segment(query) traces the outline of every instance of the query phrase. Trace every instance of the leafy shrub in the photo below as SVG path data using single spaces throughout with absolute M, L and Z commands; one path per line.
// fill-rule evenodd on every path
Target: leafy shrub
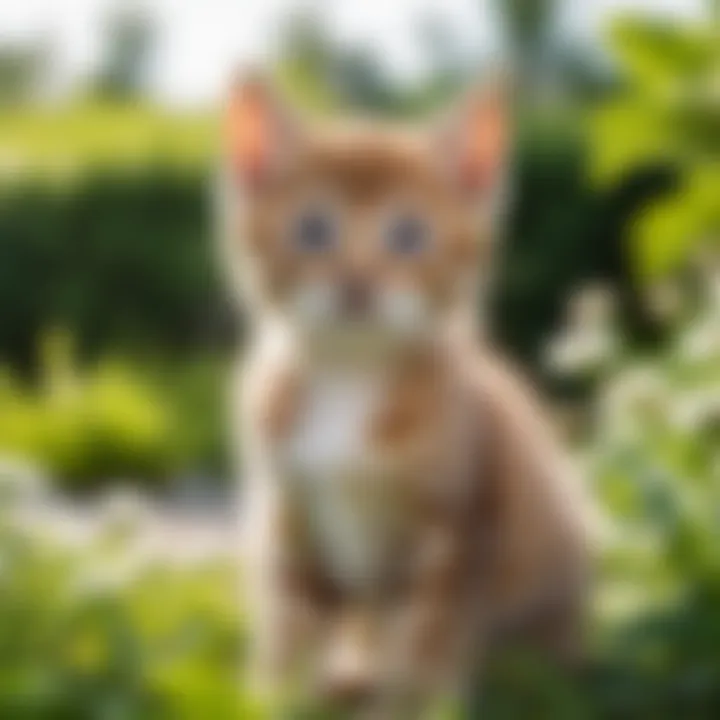
M 5 309 L 0 320 L 0 357 L 23 371 L 32 370 L 39 339 L 48 327 L 66 327 L 74 334 L 83 357 L 99 357 L 109 352 L 132 353 L 143 351 L 170 356 L 216 347 L 228 334 L 226 302 L 215 272 L 214 243 L 211 233 L 210 192 L 206 173 L 199 170 L 180 172 L 167 167 L 154 166 L 125 173 L 98 168 L 58 187 L 46 180 L 30 178 L 0 189 L 0 305 Z
M 152 387 L 118 363 L 107 361 L 99 364 L 91 371 L 81 375 L 70 364 L 69 349 L 64 338 L 56 335 L 47 341 L 41 384 L 36 390 L 27 390 L 5 371 L 0 388 L 0 452 L 28 459 L 39 465 L 70 488 L 79 489 L 109 479 L 160 480 L 168 476 L 175 466 L 175 453 L 172 442 L 172 419 L 169 407 Z
M 606 583 L 606 596 L 617 593 L 636 600 L 617 621 L 607 643 L 619 662 L 615 670 L 615 684 L 633 684 L 632 698 L 626 700 L 638 717 L 713 717 L 720 706 L 720 533 L 718 529 L 720 461 L 720 277 L 711 275 L 706 285 L 707 307 L 690 323 L 683 327 L 662 357 L 654 361 L 638 360 L 625 366 L 610 383 L 601 401 L 599 425 L 593 462 L 599 481 L 598 490 L 616 521 L 607 559 L 612 584 Z
M 31 177 L 63 179 L 81 174 L 92 168 L 112 166 L 125 172 L 161 162 L 181 168 L 195 167 L 207 161 L 217 142 L 218 134 L 214 117 L 206 113 L 165 112 L 156 105 L 134 102 L 103 102 L 81 101 L 51 108 L 45 107 L 41 113 L 31 106 L 4 107 L 0 122 L 0 153 L 5 161 L 0 172 Z
M 598 185 L 606 186 L 619 183 L 627 174 L 659 162 L 673 164 L 680 180 L 675 191 L 650 204 L 634 220 L 628 253 L 632 255 L 636 274 L 645 278 L 657 278 L 683 263 L 689 249 L 705 246 L 719 247 L 720 223 L 717 199 L 720 187 L 717 159 L 720 146 L 719 119 L 716 85 L 719 59 L 716 22 L 652 22 L 628 15 L 617 19 L 608 38 L 611 53 L 622 69 L 623 91 L 603 106 L 593 119 L 591 168 Z
M 715 717 L 720 709 L 720 538 L 718 523 L 720 499 L 720 276 L 708 265 L 704 280 L 705 308 L 690 322 L 684 317 L 679 331 L 662 354 L 649 358 L 626 358 L 619 343 L 588 342 L 582 336 L 595 335 L 603 328 L 580 318 L 563 342 L 610 351 L 604 358 L 589 359 L 585 353 L 565 353 L 566 359 L 575 358 L 606 376 L 597 400 L 592 438 L 587 448 L 587 466 L 607 517 L 602 574 L 597 595 L 597 630 L 594 671 L 573 697 L 590 701 L 581 716 L 642 718 Z
M 0 717 L 24 720 L 43 718 L 139 720 L 213 717 L 223 720 L 253 716 L 243 704 L 236 681 L 240 639 L 232 573 L 219 558 L 199 564 L 171 565 L 133 550 L 132 533 L 116 523 L 106 522 L 100 535 L 88 546 L 73 549 L 30 533 L 11 522 L 3 505 L 0 534 Z
M 177 468 L 185 473 L 221 480 L 230 476 L 227 442 L 229 438 L 228 425 L 228 361 L 223 355 L 210 357 L 186 358 L 180 362 L 168 363 L 152 362 L 143 364 L 143 375 L 148 377 L 166 400 L 172 415 L 172 442 L 177 460 Z

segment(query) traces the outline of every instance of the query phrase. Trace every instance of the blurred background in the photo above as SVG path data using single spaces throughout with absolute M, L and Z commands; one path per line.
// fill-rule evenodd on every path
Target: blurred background
M 236 549 L 226 401 L 227 371 L 243 335 L 215 266 L 211 182 L 219 151 L 218 112 L 234 69 L 252 63 L 268 67 L 293 101 L 317 117 L 363 112 L 387 118 L 427 117 L 491 67 L 510 66 L 517 82 L 513 188 L 491 305 L 493 338 L 544 388 L 604 510 L 603 552 L 592 623 L 593 662 L 584 677 L 572 682 L 519 656 L 493 666 L 482 708 L 485 717 L 716 718 L 720 713 L 720 147 L 720 3 L 704 0 L 404 0 L 382 3 L 230 0 L 125 2 L 108 0 L 27 0 L 0 5 L 0 718 L 256 718 L 237 680 L 243 635 L 232 556 Z

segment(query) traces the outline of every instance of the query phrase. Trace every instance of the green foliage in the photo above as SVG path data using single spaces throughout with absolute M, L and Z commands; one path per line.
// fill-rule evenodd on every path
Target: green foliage
M 81 177 L 91 169 L 133 169 L 162 164 L 180 168 L 192 168 L 205 164 L 216 148 L 218 134 L 215 119 L 206 113 L 196 114 L 172 114 L 147 104 L 109 103 L 94 103 L 88 102 L 47 109 L 41 113 L 34 109 L 21 106 L 3 112 L 0 116 L 0 179 L 3 185 L 13 183 L 28 176 L 44 181 L 55 178 L 62 182 L 74 177 Z
M 26 459 L 35 463 L 70 488 L 79 488 L 113 478 L 159 480 L 167 476 L 175 466 L 170 408 L 148 383 L 144 383 L 119 363 L 101 362 L 91 373 L 79 374 L 71 363 L 71 355 L 65 338 L 57 335 L 47 340 L 40 384 L 35 391 L 27 390 L 6 371 L 0 386 L 0 451 L 4 454 Z
M 83 370 L 75 366 L 67 338 L 59 333 L 47 338 L 40 376 L 31 388 L 7 370 L 0 371 L 0 455 L 14 457 L 38 466 L 61 486 L 69 490 L 92 490 L 112 480 L 153 485 L 176 479 L 177 474 L 194 473 L 221 479 L 227 475 L 224 436 L 224 402 L 226 375 L 222 361 L 187 362 L 168 368 L 146 366 L 141 372 L 136 364 L 110 359 L 102 360 Z
M 509 211 L 496 256 L 497 281 L 493 291 L 491 323 L 495 338 L 533 372 L 540 373 L 542 351 L 545 340 L 562 321 L 563 307 L 567 298 L 589 280 L 600 279 L 613 286 L 623 307 L 622 320 L 630 336 L 641 340 L 652 333 L 652 324 L 634 287 L 631 266 L 625 251 L 625 240 L 638 207 L 666 191 L 672 180 L 664 172 L 653 171 L 637 177 L 616 191 L 598 192 L 587 179 L 588 150 L 583 114 L 554 112 L 521 123 L 515 158 Z
M 636 271 L 641 276 L 656 277 L 670 270 L 686 257 L 689 250 L 701 243 L 716 243 L 720 233 L 720 212 L 717 201 L 720 190 L 720 100 L 717 89 L 720 70 L 720 48 L 717 25 L 710 23 L 691 25 L 665 24 L 626 19 L 614 24 L 610 37 L 612 48 L 626 78 L 625 90 L 601 108 L 593 122 L 593 171 L 597 182 L 607 185 L 619 182 L 639 169 L 659 164 L 670 165 L 678 171 L 681 181 L 675 193 L 649 206 L 637 220 L 634 233 Z
M 0 716 L 20 720 L 43 718 L 139 720 L 213 717 L 222 720 L 253 717 L 249 704 L 243 706 L 237 689 L 235 668 L 240 647 L 237 607 L 234 598 L 231 572 L 219 560 L 199 566 L 175 566 L 139 555 L 133 557 L 126 531 L 109 523 L 89 548 L 73 551 L 14 527 L 4 506 L 0 520 Z
M 168 407 L 171 417 L 173 456 L 178 470 L 184 473 L 191 473 L 220 482 L 227 481 L 231 474 L 228 467 L 229 411 L 229 396 L 228 361 L 222 356 L 214 357 L 184 358 L 182 362 L 145 363 L 143 367 L 143 376 L 150 378 Z
M 47 327 L 68 327 L 77 339 L 82 353 L 94 355 L 103 350 L 128 351 L 150 349 L 157 353 L 173 354 L 191 348 L 196 352 L 218 338 L 228 315 L 225 299 L 216 275 L 210 204 L 210 180 L 198 172 L 180 173 L 160 165 L 148 169 L 124 173 L 99 171 L 58 189 L 44 182 L 21 181 L 0 194 L 0 306 L 13 309 L 0 318 L 0 356 L 27 370 L 37 349 L 38 338 Z

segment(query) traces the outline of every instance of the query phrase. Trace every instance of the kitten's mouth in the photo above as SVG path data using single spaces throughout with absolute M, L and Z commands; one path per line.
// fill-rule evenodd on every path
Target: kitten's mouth
M 369 319 L 373 304 L 373 294 L 369 284 L 361 280 L 351 280 L 344 283 L 341 288 L 340 295 L 340 310 L 343 320 L 356 321 L 361 321 Z

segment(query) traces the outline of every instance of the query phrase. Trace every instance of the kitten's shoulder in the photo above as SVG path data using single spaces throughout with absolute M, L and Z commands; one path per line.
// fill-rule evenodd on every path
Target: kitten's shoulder
M 577 537 L 591 534 L 597 522 L 593 504 L 582 477 L 569 451 L 565 446 L 552 422 L 547 406 L 529 380 L 511 362 L 497 355 L 484 354 L 473 362 L 473 376 L 476 402 L 481 405 L 486 425 L 486 443 L 509 503 L 521 511 L 525 505 L 527 510 L 518 513 L 537 522 L 544 505 L 551 523 L 567 527 L 572 526 Z M 527 524 L 522 522 L 523 532 L 527 532 Z
M 469 401 L 481 407 L 484 415 L 491 424 L 503 426 L 510 424 L 516 427 L 532 428 L 545 439 L 550 430 L 548 420 L 549 414 L 540 395 L 527 376 L 512 360 L 496 351 L 484 347 L 480 348 L 467 344 L 456 350 L 454 367 L 462 389 Z

